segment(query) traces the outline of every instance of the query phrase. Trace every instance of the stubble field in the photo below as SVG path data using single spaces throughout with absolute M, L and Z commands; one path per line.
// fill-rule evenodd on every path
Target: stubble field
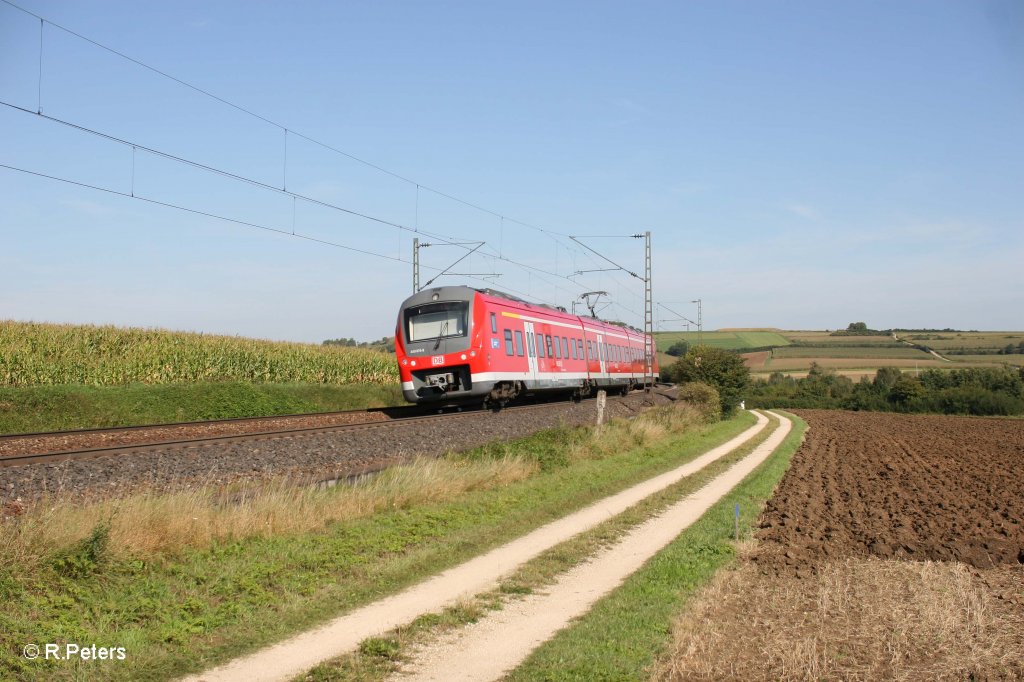
M 722 572 L 676 626 L 674 650 L 660 663 L 657 679 L 1024 679 L 1024 420 L 799 410 L 811 429 L 766 510 L 754 542 L 743 547 L 737 569 Z

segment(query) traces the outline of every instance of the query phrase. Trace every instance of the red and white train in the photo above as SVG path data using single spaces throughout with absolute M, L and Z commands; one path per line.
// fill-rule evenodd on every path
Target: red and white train
M 465 286 L 445 286 L 422 291 L 405 300 L 399 312 L 395 342 L 404 397 L 410 402 L 446 405 L 473 402 L 502 404 L 519 396 L 559 391 L 582 397 L 599 388 L 627 391 L 645 380 L 645 335 L 639 330 L 569 313 L 562 309 L 540 304 L 532 304 L 512 296 L 488 289 L 479 290 Z M 652 356 L 653 376 L 657 376 L 656 358 Z

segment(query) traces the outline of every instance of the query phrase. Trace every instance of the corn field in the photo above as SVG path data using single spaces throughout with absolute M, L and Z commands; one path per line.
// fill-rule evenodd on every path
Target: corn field
M 258 383 L 307 383 L 332 384 L 397 382 L 398 376 L 394 356 L 369 350 L 167 331 L 163 330 L 83 325 L 65 325 L 0 321 L 0 386 L 9 387 L 48 385 L 121 385 L 131 383 L 161 384 L 222 381 L 244 381 Z

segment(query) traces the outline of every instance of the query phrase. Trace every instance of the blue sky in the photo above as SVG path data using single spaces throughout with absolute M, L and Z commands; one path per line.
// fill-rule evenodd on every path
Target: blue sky
M 47 24 L 43 28 L 40 79 L 40 21 L 0 3 L 0 101 L 124 139 L 127 147 L 11 107 L 0 105 L 0 163 L 370 251 L 377 257 L 0 168 L 0 318 L 152 326 L 310 342 L 345 335 L 367 340 L 392 333 L 397 304 L 411 292 L 411 265 L 411 230 L 488 243 L 455 269 L 461 273 L 500 273 L 491 286 L 566 307 L 582 291 L 607 290 L 613 302 L 602 314 L 642 325 L 643 285 L 623 272 L 573 273 L 607 266 L 561 235 L 622 235 L 652 230 L 655 301 L 692 319 L 702 298 L 705 327 L 835 328 L 860 319 L 876 326 L 1024 329 L 1024 5 L 1018 2 L 526 2 L 150 3 L 17 0 L 23 8 L 289 128 L 391 172 L 382 172 L 197 93 Z M 370 220 L 246 184 L 131 147 L 147 147 L 383 220 Z M 628 269 L 643 272 L 642 241 L 610 238 L 584 240 Z M 423 249 L 424 282 L 465 251 L 454 245 Z M 680 327 L 661 306 L 655 315 L 666 329 Z M 456 275 L 437 283 L 487 283 Z

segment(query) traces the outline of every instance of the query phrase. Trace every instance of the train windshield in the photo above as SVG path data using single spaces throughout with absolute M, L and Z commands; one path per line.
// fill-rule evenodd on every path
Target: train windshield
M 466 336 L 468 327 L 467 323 L 469 303 L 465 301 L 431 303 L 408 309 L 405 314 L 406 320 L 406 333 L 408 342 L 421 342 L 449 337 Z

